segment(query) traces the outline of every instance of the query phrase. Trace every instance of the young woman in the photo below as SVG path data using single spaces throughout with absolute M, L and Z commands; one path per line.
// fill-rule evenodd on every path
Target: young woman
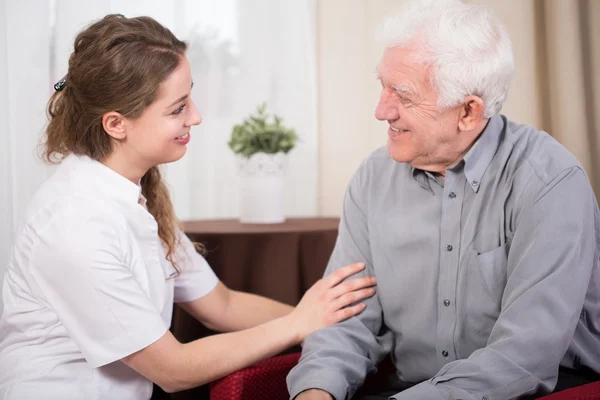
M 207 383 L 302 341 L 309 333 L 357 314 L 365 307 L 358 301 L 374 293 L 372 277 L 346 278 L 364 269 L 362 264 L 353 264 L 314 284 L 295 308 L 261 297 L 229 290 L 219 280 L 180 229 L 157 165 L 178 160 L 185 154 L 191 128 L 202 120 L 190 97 L 192 78 L 185 52 L 186 45 L 153 19 L 144 17 L 130 19 L 111 14 L 82 31 L 76 38 L 67 76 L 57 84 L 48 105 L 49 119 L 44 154 L 49 161 L 61 161 L 56 173 L 38 190 L 18 230 L 3 287 L 4 308 L 0 321 L 0 399 L 149 399 L 153 381 L 170 393 Z M 225 333 L 181 345 L 168 330 L 174 301 L 207 326 Z

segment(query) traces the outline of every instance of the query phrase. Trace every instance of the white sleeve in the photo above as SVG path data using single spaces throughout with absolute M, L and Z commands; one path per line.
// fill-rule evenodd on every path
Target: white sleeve
M 77 212 L 70 208 L 67 212 L 55 215 L 45 227 L 37 230 L 35 237 L 39 242 L 33 242 L 29 270 L 33 279 L 40 289 L 48 306 L 57 316 L 69 335 L 92 367 L 98 367 L 121 359 L 152 344 L 164 335 L 168 328 L 163 321 L 159 312 L 133 275 L 121 245 L 125 238 L 119 236 L 118 225 L 110 222 L 112 217 L 105 215 L 89 216 L 85 211 Z
M 202 297 L 210 292 L 215 288 L 219 281 L 217 277 L 207 262 L 196 250 L 193 244 L 187 236 L 182 232 L 180 232 L 180 240 L 181 246 L 179 250 L 180 254 L 176 261 L 181 273 L 175 280 L 174 300 L 176 303 L 192 301 Z

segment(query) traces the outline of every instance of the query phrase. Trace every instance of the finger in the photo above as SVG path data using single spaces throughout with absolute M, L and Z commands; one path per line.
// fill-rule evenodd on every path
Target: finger
M 366 288 L 363 289 L 347 293 L 343 295 L 331 302 L 331 309 L 336 311 L 348 306 L 361 300 L 374 295 L 376 290 L 373 288 Z
M 363 311 L 367 306 L 363 303 L 358 303 L 358 304 L 348 307 L 342 309 L 335 312 L 333 317 L 334 323 L 340 322 L 356 315 Z
M 346 293 L 351 292 L 363 288 L 370 287 L 376 285 L 376 278 L 371 276 L 359 278 L 350 279 L 328 290 L 327 296 L 331 299 L 335 299 L 341 296 Z
M 325 284 L 326 282 L 327 287 L 332 287 L 337 285 L 345 279 L 350 276 L 358 272 L 363 270 L 365 268 L 365 264 L 361 262 L 345 266 L 337 270 L 325 279 Z

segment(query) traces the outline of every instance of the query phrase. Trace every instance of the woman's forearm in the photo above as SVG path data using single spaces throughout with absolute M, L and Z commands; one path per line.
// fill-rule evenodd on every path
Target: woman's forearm
M 293 310 L 292 306 L 270 299 L 257 295 L 235 291 L 231 291 L 231 297 L 226 312 L 228 316 L 222 320 L 228 321 L 228 326 L 222 331 L 235 331 L 250 328 L 289 314 Z
M 247 330 L 208 337 L 192 342 L 183 345 L 179 360 L 174 365 L 178 365 L 177 377 L 169 391 L 177 391 L 187 389 L 216 380 L 230 373 L 248 366 L 262 359 L 275 355 L 288 348 L 300 342 L 296 332 L 289 326 L 290 322 L 285 317 L 275 319 L 269 322 Z
M 285 316 L 247 330 L 210 336 L 185 344 L 179 343 L 173 335 L 168 331 L 156 342 L 141 350 L 122 359 L 123 362 L 163 388 L 166 392 L 174 392 L 187 389 L 208 383 L 263 359 L 279 353 L 287 348 L 300 342 L 301 338 L 296 324 L 291 316 Z

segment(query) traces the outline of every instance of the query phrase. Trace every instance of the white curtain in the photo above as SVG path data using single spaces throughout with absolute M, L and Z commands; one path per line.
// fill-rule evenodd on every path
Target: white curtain
M 238 180 L 234 157 L 227 145 L 232 126 L 250 114 L 261 102 L 267 102 L 268 110 L 279 114 L 287 125 L 295 128 L 300 138 L 297 148 L 290 153 L 286 200 L 286 214 L 291 217 L 316 215 L 317 180 L 316 62 L 315 57 L 315 0 L 151 0 L 24 0 L 20 1 L 0 0 L 0 217 L 0 279 L 6 267 L 14 231 L 31 196 L 53 169 L 39 161 L 37 146 L 46 122 L 45 108 L 53 83 L 66 74 L 68 60 L 76 33 L 86 25 L 108 13 L 120 13 L 128 16 L 149 15 L 165 25 L 190 44 L 188 51 L 195 83 L 192 95 L 203 117 L 202 125 L 193 129 L 187 155 L 181 160 L 164 168 L 179 219 L 235 218 L 238 214 Z
M 297 129 L 301 140 L 296 148 L 290 154 L 287 188 L 286 211 L 289 216 L 316 215 L 317 152 L 315 35 L 314 30 L 314 1 L 280 0 L 261 0 L 247 1 L 223 0 L 210 2 L 180 1 L 180 10 L 186 14 L 177 25 L 181 31 L 179 35 L 190 42 L 189 55 L 195 81 L 193 96 L 204 119 L 201 126 L 193 130 L 187 156 L 179 162 L 167 166 L 167 178 L 170 183 L 174 202 L 180 218 L 229 218 L 238 216 L 238 181 L 234 157 L 227 145 L 232 126 L 254 111 L 260 103 L 267 102 L 269 110 L 283 116 L 285 123 Z
M 0 222 L 0 277 L 2 277 L 7 263 L 12 243 L 12 236 L 30 198 L 52 169 L 41 162 L 38 156 L 38 144 L 45 122 L 45 104 L 51 92 L 49 84 L 50 56 L 49 3 L 45 1 L 26 0 L 18 2 L 7 0 L 0 0 Z

